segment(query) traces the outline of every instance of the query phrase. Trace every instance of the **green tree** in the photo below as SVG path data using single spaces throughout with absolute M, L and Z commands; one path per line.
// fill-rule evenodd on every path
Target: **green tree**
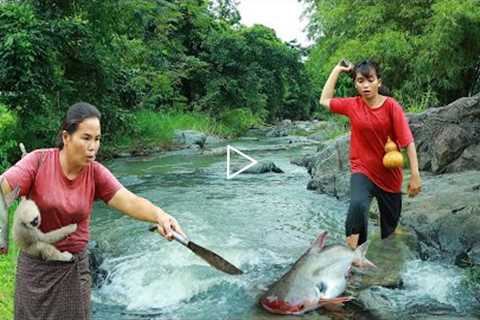
M 406 104 L 411 106 L 421 102 L 425 107 L 448 103 L 459 97 L 473 94 L 480 89 L 479 81 L 480 41 L 478 34 L 480 26 L 480 8 L 478 0 L 467 0 L 455 1 L 451 0 L 377 1 L 364 1 L 361 6 L 355 0 L 303 0 L 307 5 L 307 13 L 310 17 L 309 33 L 316 41 L 306 66 L 316 87 L 322 87 L 331 69 L 341 58 L 346 57 L 354 61 L 369 58 L 377 60 L 383 67 L 384 82 L 393 89 L 393 93 Z M 338 86 L 340 94 L 352 93 L 349 80 L 342 79 Z

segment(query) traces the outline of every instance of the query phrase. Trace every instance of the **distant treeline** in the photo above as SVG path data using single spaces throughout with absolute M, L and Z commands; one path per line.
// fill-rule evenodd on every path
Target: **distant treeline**
M 19 155 L 14 141 L 27 141 L 30 148 L 52 145 L 62 117 L 68 105 L 81 100 L 95 104 L 103 114 L 104 137 L 111 142 L 120 137 L 139 135 L 136 118 L 137 113 L 188 113 L 205 115 L 216 121 L 235 121 L 236 114 L 262 122 L 272 122 L 281 118 L 304 119 L 310 116 L 317 103 L 302 60 L 302 50 L 294 44 L 287 44 L 278 39 L 273 30 L 259 25 L 248 28 L 240 25 L 240 17 L 233 1 L 169 0 L 89 0 L 85 1 L 63 0 L 7 0 L 0 3 L 0 115 L 1 160 L 4 165 Z

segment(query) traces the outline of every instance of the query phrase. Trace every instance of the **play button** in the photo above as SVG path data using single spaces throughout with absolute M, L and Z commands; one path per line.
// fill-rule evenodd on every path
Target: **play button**
M 242 172 L 255 165 L 258 162 L 256 160 L 247 155 L 235 148 L 229 145 L 227 145 L 227 179 L 231 179 Z M 250 162 L 249 164 L 238 170 L 232 174 L 230 174 L 230 152 L 232 151 L 236 153 L 249 160 Z

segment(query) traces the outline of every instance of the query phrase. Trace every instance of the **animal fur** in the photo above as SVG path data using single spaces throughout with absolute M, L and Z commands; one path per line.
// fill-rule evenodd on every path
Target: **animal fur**
M 49 232 L 44 234 L 39 228 L 41 221 L 41 216 L 38 208 L 34 201 L 26 199 L 22 199 L 14 215 L 13 234 L 13 238 L 19 248 L 23 250 L 27 253 L 33 256 L 40 257 L 45 260 L 71 261 L 73 257 L 71 253 L 67 251 L 61 252 L 51 244 L 64 239 L 70 234 L 76 231 L 78 224 L 71 224 Z

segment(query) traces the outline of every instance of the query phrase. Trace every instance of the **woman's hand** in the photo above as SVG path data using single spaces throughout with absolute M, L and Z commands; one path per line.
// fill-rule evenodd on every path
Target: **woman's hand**
M 340 73 L 345 72 L 351 72 L 353 69 L 353 64 L 342 60 L 333 68 L 327 80 L 324 85 L 320 99 L 320 104 L 330 110 L 330 101 L 334 96 L 336 83 Z
M 342 59 L 336 66 L 335 68 L 339 71 L 337 72 L 343 72 L 350 73 L 353 69 L 354 65 L 349 61 L 344 59 Z
M 407 190 L 409 197 L 414 197 L 419 193 L 421 192 L 421 179 L 419 174 L 417 173 L 418 174 L 413 174 L 411 175 Z
M 168 214 L 164 212 L 159 214 L 157 218 L 158 230 L 160 234 L 168 240 L 172 240 L 174 239 L 172 231 L 173 230 L 179 233 L 185 237 L 186 239 L 187 237 L 182 230 L 176 219 L 171 216 Z

